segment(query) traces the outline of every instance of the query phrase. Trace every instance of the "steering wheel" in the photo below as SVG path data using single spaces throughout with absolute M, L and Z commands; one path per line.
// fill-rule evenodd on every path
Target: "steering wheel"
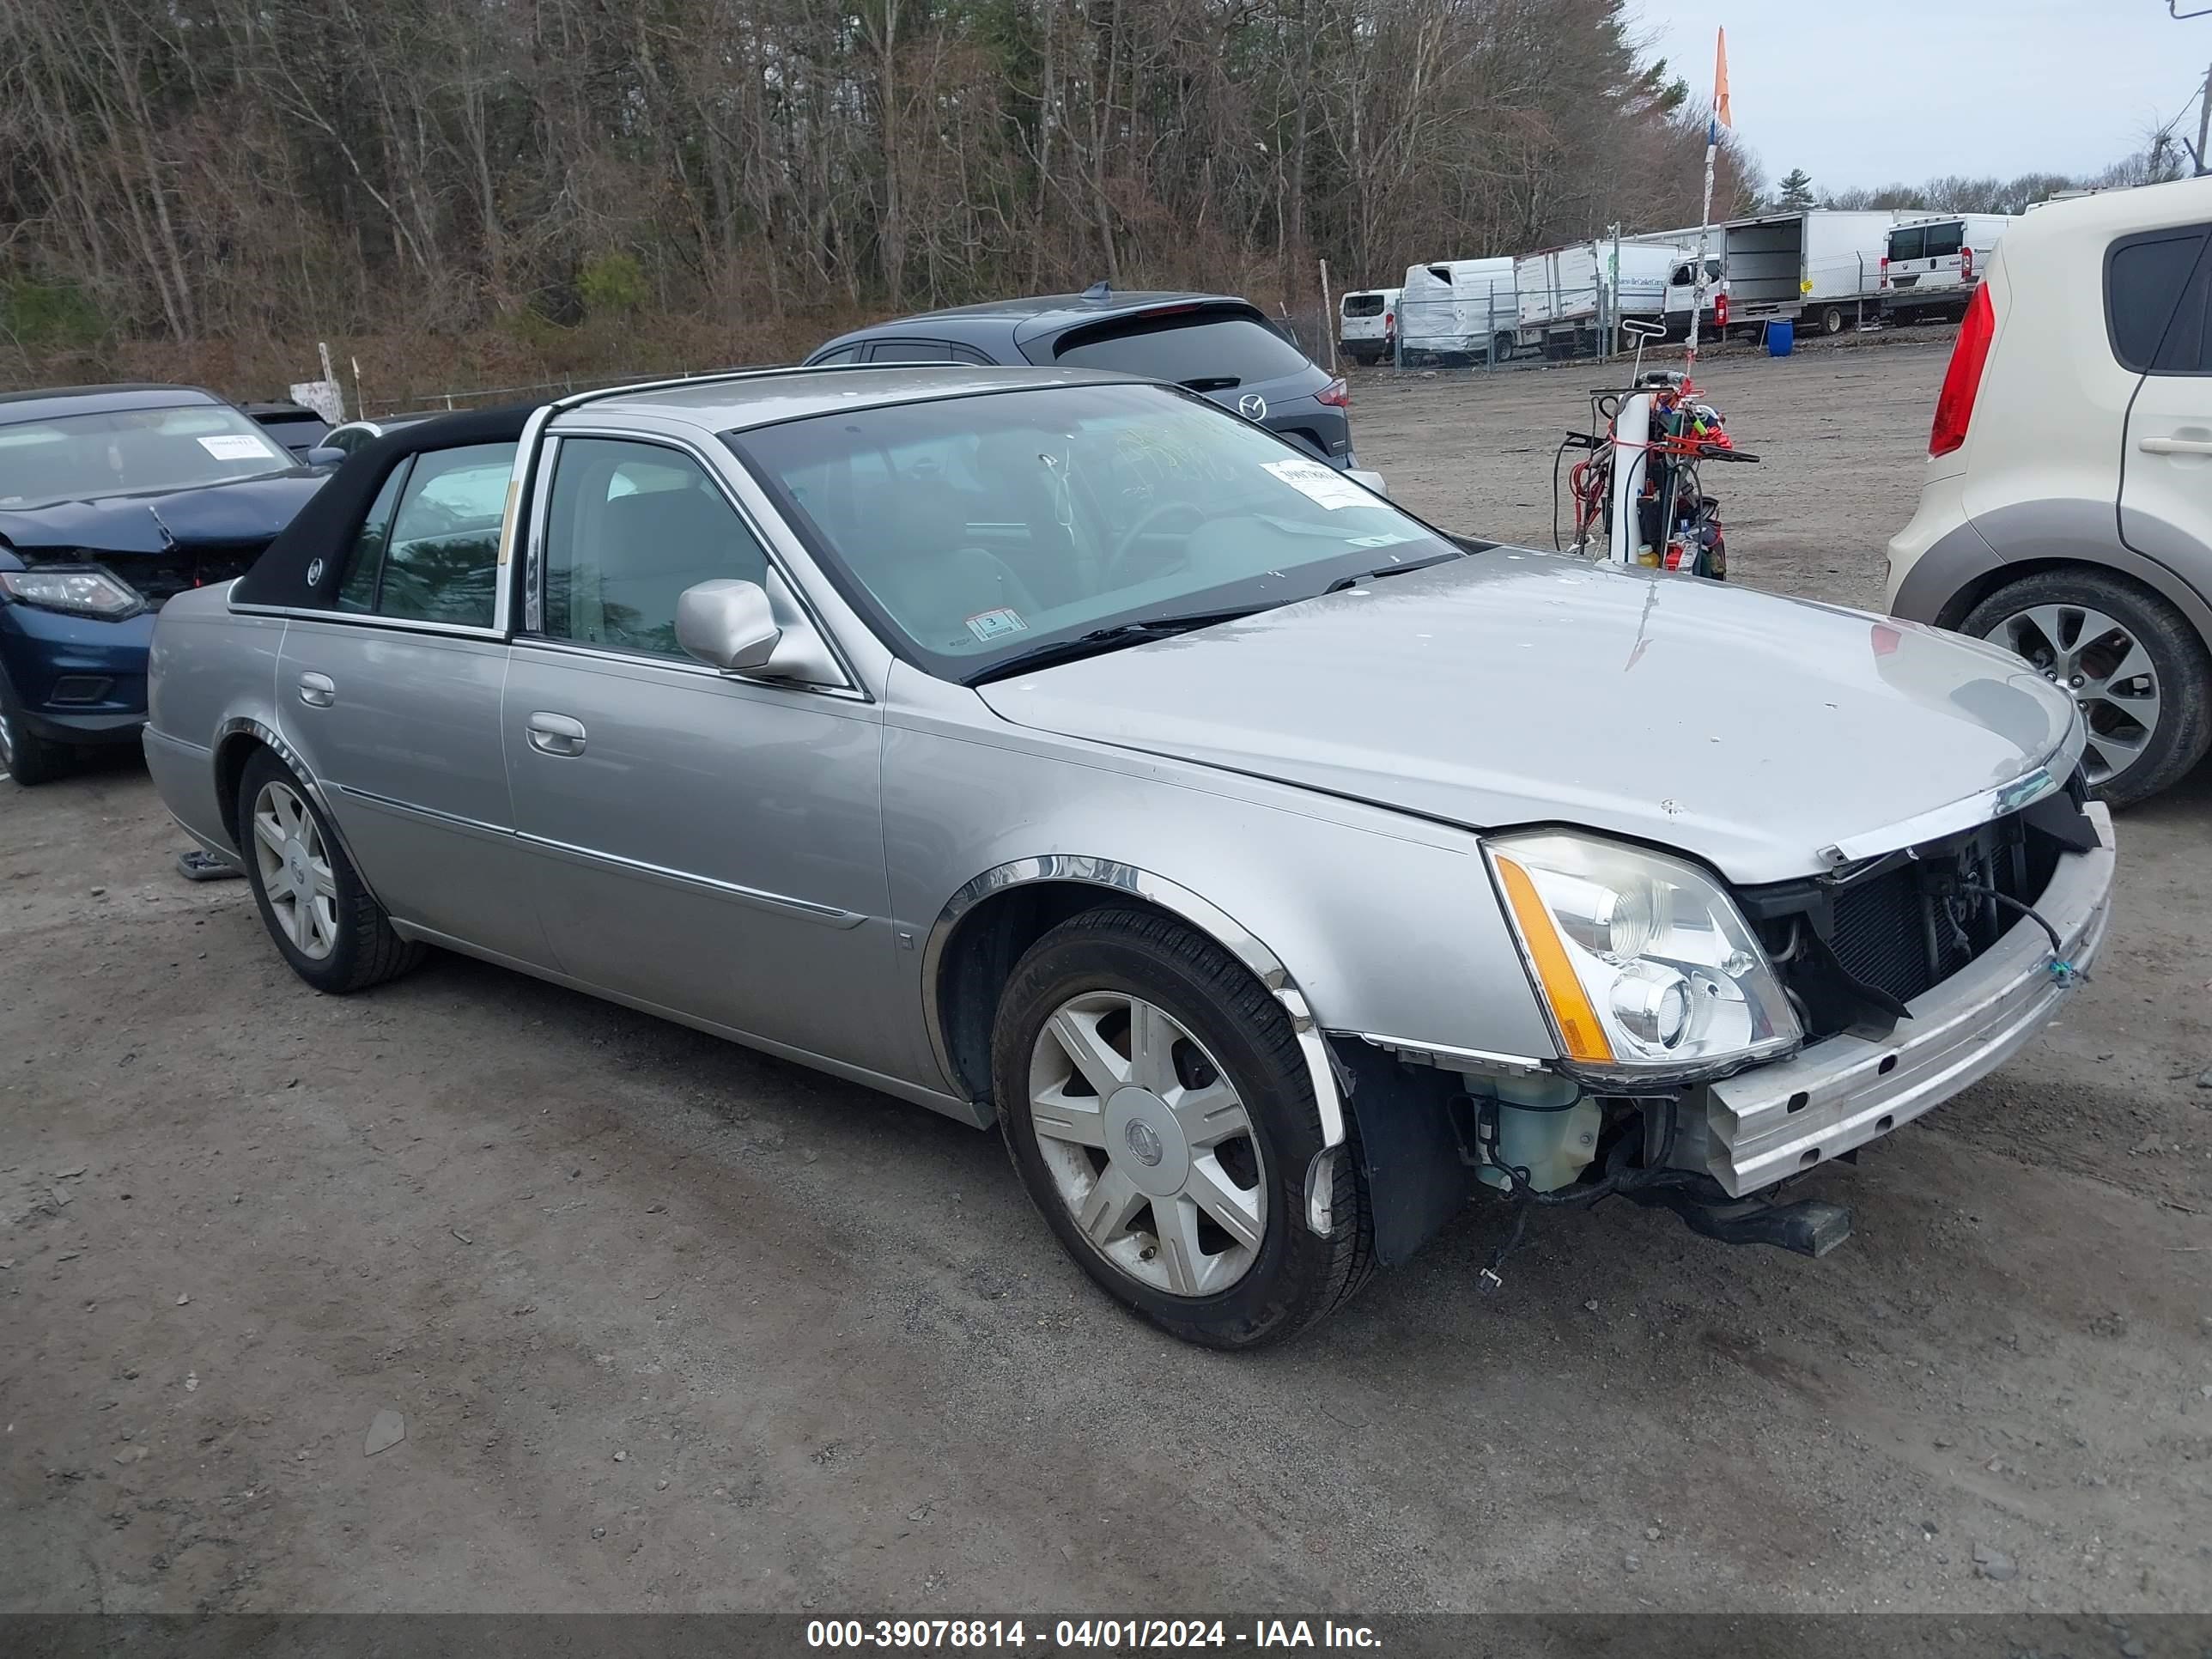
M 1140 540 L 1158 528 L 1161 521 L 1178 514 L 1189 515 L 1194 529 L 1208 517 L 1204 508 L 1194 502 L 1183 500 L 1174 500 L 1155 505 L 1146 512 L 1118 538 L 1103 562 L 1102 582 L 1108 591 L 1123 585 L 1123 567 Z M 1188 564 L 1187 550 L 1182 563 Z

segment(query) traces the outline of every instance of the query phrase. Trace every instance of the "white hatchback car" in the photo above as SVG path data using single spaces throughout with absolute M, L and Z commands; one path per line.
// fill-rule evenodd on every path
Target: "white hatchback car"
M 1918 513 L 1888 546 L 1887 598 L 1891 612 L 2002 643 L 2074 694 L 2087 726 L 2087 776 L 2102 797 L 2123 805 L 2160 791 L 2191 769 L 2212 744 L 2212 178 L 2106 193 L 2039 208 L 2008 228 L 1966 313 L 1937 403 Z

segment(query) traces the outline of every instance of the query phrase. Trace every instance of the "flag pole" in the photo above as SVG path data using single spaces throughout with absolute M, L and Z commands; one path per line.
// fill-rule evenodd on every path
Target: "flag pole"
M 1719 130 L 1723 121 L 1729 118 L 1726 72 L 1725 28 L 1717 31 L 1715 82 L 1708 125 L 1708 143 L 1705 162 L 1699 244 L 1693 274 L 1693 301 L 1686 352 L 1686 374 L 1693 368 L 1698 355 L 1702 315 L 1705 300 L 1711 214 Z
M 1699 241 L 1694 274 L 1693 304 L 1686 356 L 1686 372 L 1695 364 L 1698 349 L 1700 324 L 1705 300 L 1712 198 L 1717 145 L 1717 127 L 1709 123 L 1709 140 L 1705 163 L 1704 190 Z

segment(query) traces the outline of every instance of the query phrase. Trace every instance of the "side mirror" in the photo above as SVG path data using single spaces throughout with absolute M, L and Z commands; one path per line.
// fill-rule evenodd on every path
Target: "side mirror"
M 767 593 L 760 585 L 744 580 L 721 579 L 701 583 L 684 591 L 678 599 L 675 629 L 679 647 L 688 654 L 722 672 L 757 672 L 767 666 L 781 636 Z
M 342 448 L 318 445 L 307 450 L 301 459 L 307 465 L 318 467 L 339 465 L 348 458 L 348 452 Z
M 836 659 L 780 574 L 771 568 L 762 583 L 720 578 L 695 585 L 679 595 L 676 617 L 677 642 L 687 654 L 725 673 L 814 685 L 842 686 L 849 684 Z

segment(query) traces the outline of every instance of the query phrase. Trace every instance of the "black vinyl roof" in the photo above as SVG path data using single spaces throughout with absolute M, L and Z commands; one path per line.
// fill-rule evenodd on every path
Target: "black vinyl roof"
M 389 431 L 354 452 L 276 538 L 231 592 L 233 604 L 326 610 L 333 605 L 354 537 L 385 481 L 396 468 L 417 453 L 489 443 L 519 441 L 529 416 L 542 405 L 532 404 L 445 415 Z

